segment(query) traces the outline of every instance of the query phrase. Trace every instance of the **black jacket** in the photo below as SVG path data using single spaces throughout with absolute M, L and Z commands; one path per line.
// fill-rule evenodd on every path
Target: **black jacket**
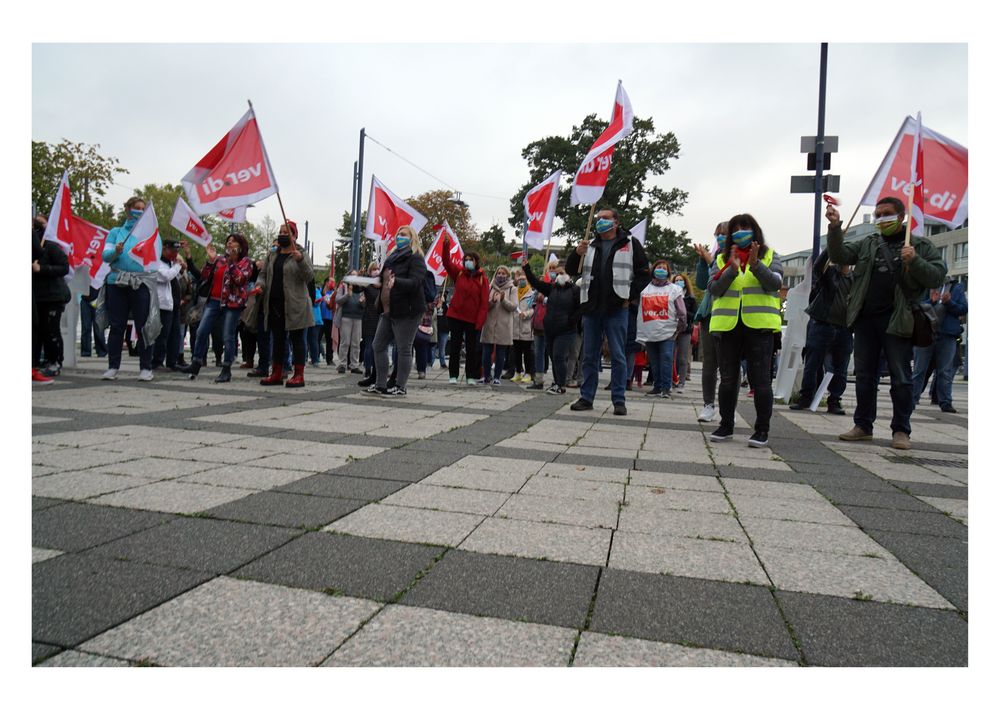
M 842 327 L 846 327 L 847 305 L 852 282 L 852 275 L 843 276 L 838 266 L 832 265 L 824 270 L 829 260 L 828 252 L 824 249 L 819 255 L 813 270 L 813 280 L 810 295 L 810 302 L 805 311 L 815 320 Z
M 545 334 L 550 337 L 569 332 L 576 333 L 580 310 L 580 288 L 571 282 L 563 287 L 555 283 L 547 283 L 538 279 L 532 274 L 530 267 L 527 263 L 524 267 L 525 275 L 532 287 L 541 294 L 548 298 L 543 324 Z
M 38 303 L 53 303 L 66 304 L 71 298 L 68 286 L 64 278 L 69 272 L 68 258 L 59 245 L 51 241 L 46 241 L 41 244 L 39 262 L 41 271 L 33 274 L 33 292 L 35 299 Z
M 394 250 L 388 257 L 383 265 L 380 276 L 383 290 L 386 286 L 387 271 L 392 271 L 395 276 L 395 282 L 389 296 L 389 317 L 394 318 L 409 318 L 422 315 L 426 309 L 426 303 L 423 286 L 427 271 L 423 257 L 407 249 Z M 382 313 L 381 296 L 379 293 L 379 312 Z
M 594 258 L 592 276 L 587 302 L 582 305 L 582 312 L 590 312 L 604 305 L 606 311 L 623 307 L 624 301 L 613 291 L 612 276 L 612 266 L 614 255 L 607 260 L 604 273 L 600 273 L 601 262 L 599 258 Z M 630 235 L 628 231 L 619 226 L 613 246 L 613 252 L 617 252 L 630 243 L 632 250 L 633 277 L 630 289 L 629 302 L 636 302 L 644 288 L 648 285 L 651 277 L 648 258 L 641 243 Z M 582 273 L 583 258 L 574 248 L 570 252 L 566 265 L 567 274 L 574 276 Z M 597 236 L 591 242 L 591 248 L 596 248 L 592 244 L 601 237 Z

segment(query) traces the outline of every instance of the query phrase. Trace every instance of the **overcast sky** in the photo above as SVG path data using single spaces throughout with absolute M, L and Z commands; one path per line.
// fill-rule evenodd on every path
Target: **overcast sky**
M 535 138 L 565 134 L 589 112 L 609 119 L 617 80 L 621 78 L 638 117 L 652 117 L 658 130 L 675 132 L 682 154 L 656 184 L 684 189 L 691 195 L 682 215 L 653 217 L 705 243 L 719 220 L 745 210 L 755 215 L 779 254 L 809 247 L 812 229 L 812 196 L 789 194 L 789 175 L 806 175 L 805 155 L 799 153 L 799 136 L 816 134 L 819 52 L 818 44 L 447 45 L 71 45 L 35 44 L 32 53 L 32 139 L 53 142 L 63 138 L 96 144 L 130 170 L 108 196 L 117 204 L 146 182 L 177 182 L 246 110 L 246 98 L 252 99 L 289 218 L 310 223 L 310 237 L 324 253 L 351 198 L 351 173 L 362 125 L 375 138 L 462 192 L 480 229 L 501 222 L 510 237 L 509 199 L 529 176 L 519 151 Z M 966 44 L 832 44 L 829 51 L 826 132 L 841 139 L 831 172 L 841 175 L 841 198 L 849 215 L 864 191 L 906 115 L 922 110 L 925 125 L 968 147 L 968 66 Z M 372 171 L 401 197 L 445 187 L 370 141 L 365 149 L 365 209 Z M 250 212 L 250 220 L 281 216 L 273 196 Z M 165 207 L 158 210 L 162 222 L 169 217 Z

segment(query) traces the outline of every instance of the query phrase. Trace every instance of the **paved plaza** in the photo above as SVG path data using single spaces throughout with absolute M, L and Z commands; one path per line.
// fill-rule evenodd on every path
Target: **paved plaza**
M 747 448 L 753 404 L 742 390 L 734 442 L 711 444 L 707 436 L 717 425 L 696 422 L 701 407 L 699 363 L 685 392 L 668 401 L 630 392 L 627 417 L 613 417 L 607 392 L 601 390 L 593 412 L 571 412 L 576 390 L 562 397 L 530 392 L 506 381 L 499 389 L 448 385 L 446 371 L 434 367 L 426 380 L 411 379 L 406 399 L 362 396 L 355 377 L 330 368 L 307 368 L 305 389 L 265 388 L 235 370 L 233 383 L 216 386 L 211 366 L 195 382 L 169 372 L 141 384 L 136 361 L 126 358 L 118 382 L 101 382 L 104 360 L 86 359 L 32 396 L 32 663 L 43 666 L 965 666 L 968 662 L 968 400 L 966 383 L 956 381 L 953 416 L 924 401 L 912 416 L 913 450 L 890 449 L 888 381 L 881 387 L 874 442 L 844 443 L 835 436 L 851 427 L 851 417 L 775 409 L 768 449 Z M 843 405 L 853 411 L 853 383 Z

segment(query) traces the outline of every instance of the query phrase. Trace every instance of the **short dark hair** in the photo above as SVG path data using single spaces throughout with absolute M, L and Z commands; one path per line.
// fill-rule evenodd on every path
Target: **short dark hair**
M 131 197 L 125 202 L 124 207 L 126 211 L 131 209 L 136 203 L 141 202 L 145 205 L 146 201 L 142 196 L 136 195 Z
M 467 258 L 471 258 L 474 262 L 477 269 L 481 263 L 480 255 L 476 252 L 472 251 L 468 251 L 463 254 Z
M 876 204 L 876 207 L 883 204 L 888 204 L 893 206 L 897 215 L 901 216 L 905 215 L 905 207 L 902 201 L 898 198 L 889 196 L 879 199 Z
M 226 240 L 232 239 L 236 241 L 239 246 L 240 252 L 240 258 L 246 257 L 249 251 L 249 247 L 247 239 L 242 234 L 233 232 L 229 235 Z
M 753 233 L 753 241 L 759 242 L 762 256 L 766 247 L 763 233 L 761 228 L 753 216 L 747 213 L 742 213 L 731 218 L 728 224 L 727 231 L 727 236 L 724 248 L 725 254 L 728 254 L 732 246 L 732 234 L 741 229 L 750 229 Z
M 596 210 L 595 214 L 599 212 L 606 211 L 611 212 L 613 217 L 616 221 L 620 222 L 620 217 L 617 209 L 605 205 Z

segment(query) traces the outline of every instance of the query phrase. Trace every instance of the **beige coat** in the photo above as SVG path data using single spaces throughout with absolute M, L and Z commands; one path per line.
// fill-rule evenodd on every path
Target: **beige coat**
M 290 255 L 285 262 L 283 270 L 283 287 L 285 307 L 286 330 L 296 330 L 314 326 L 313 309 L 314 279 L 313 267 L 308 256 L 304 256 L 301 261 L 297 261 Z M 256 284 L 264 290 L 257 299 L 258 306 L 265 309 L 264 328 L 270 331 L 269 316 L 270 286 L 272 282 L 274 266 L 278 252 L 269 252 Z
M 513 344 L 514 314 L 517 307 L 517 293 L 512 281 L 508 280 L 507 285 L 502 288 L 498 287 L 494 281 L 491 285 L 487 316 L 481 334 L 480 342 L 486 344 L 505 345 L 509 346 Z M 495 293 L 501 293 L 500 301 L 492 302 Z
M 534 335 L 532 328 L 532 318 L 534 311 L 533 305 L 534 299 L 540 297 L 535 291 L 529 290 L 524 297 L 519 300 L 517 310 L 514 316 L 513 327 L 514 325 L 513 339 L 523 341 L 533 341 Z M 523 319 L 520 314 L 525 314 Z

